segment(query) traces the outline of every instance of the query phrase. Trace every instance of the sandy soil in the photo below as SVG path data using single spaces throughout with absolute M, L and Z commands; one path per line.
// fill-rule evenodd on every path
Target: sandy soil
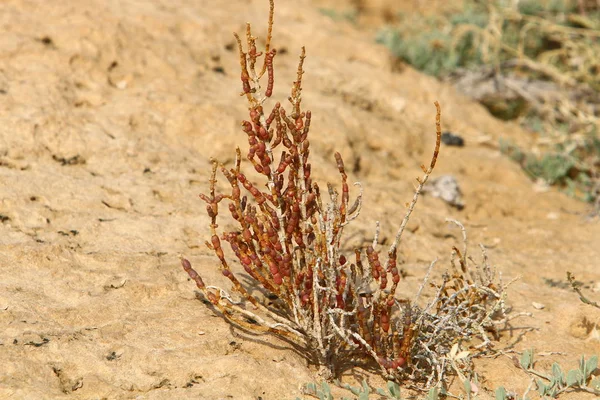
M 244 21 L 253 21 L 259 36 L 265 37 L 266 1 L 101 0 L 57 1 L 6 0 L 0 6 L 0 122 L 0 399 L 292 399 L 300 395 L 299 385 L 313 380 L 314 369 L 285 343 L 271 336 L 252 337 L 234 329 L 196 298 L 195 288 L 179 265 L 178 254 L 185 254 L 211 283 L 227 285 L 217 271 L 215 257 L 202 245 L 208 234 L 208 219 L 197 193 L 207 191 L 210 156 L 230 163 L 235 145 L 246 145 L 238 124 L 245 114 L 231 32 L 242 30 Z M 536 188 L 512 161 L 501 155 L 496 145 L 501 137 L 525 144 L 530 139 L 515 125 L 497 122 L 480 106 L 457 94 L 453 89 L 408 68 L 392 74 L 387 51 L 348 23 L 332 21 L 317 10 L 318 2 L 280 0 L 277 7 L 274 45 L 278 48 L 275 98 L 285 99 L 294 76 L 299 46 L 307 45 L 304 104 L 313 111 L 312 150 L 314 174 L 318 180 L 338 181 L 332 153 L 336 148 L 354 168 L 349 179 L 362 181 L 365 189 L 364 211 L 354 227 L 354 241 L 371 240 L 376 219 L 382 221 L 382 237 L 390 237 L 400 222 L 421 163 L 427 161 L 434 141 L 434 99 L 443 105 L 443 128 L 461 134 L 468 144 L 464 148 L 444 147 L 434 176 L 453 173 L 463 190 L 466 206 L 461 212 L 428 195 L 421 200 L 401 247 L 407 277 L 402 288 L 408 297 L 415 291 L 430 261 L 439 257 L 438 274 L 446 268 L 452 246 L 460 243 L 460 232 L 444 222 L 446 217 L 460 219 L 467 227 L 474 255 L 478 242 L 488 246 L 490 259 L 507 280 L 522 277 L 510 287 L 509 302 L 516 312 L 531 312 L 533 317 L 516 320 L 496 347 L 559 353 L 540 358 L 541 370 L 555 361 L 573 368 L 579 356 L 600 353 L 600 311 L 582 304 L 564 284 L 567 269 L 593 289 L 600 282 L 599 251 L 600 223 L 586 220 L 587 206 L 555 191 Z M 523 393 L 530 380 L 506 356 L 478 361 L 482 390 L 492 390 L 501 385 Z M 382 381 L 361 371 L 347 371 L 345 382 L 365 375 L 374 386 Z M 563 399 L 585 399 L 592 395 L 575 394 Z

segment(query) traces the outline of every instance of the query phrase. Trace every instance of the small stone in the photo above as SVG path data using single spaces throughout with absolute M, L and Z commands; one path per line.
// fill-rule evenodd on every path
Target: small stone
M 541 179 L 537 179 L 533 185 L 533 188 L 534 192 L 539 193 L 544 193 L 550 190 L 550 185 L 549 187 L 548 183 Z
M 540 310 L 545 308 L 545 305 L 541 303 L 536 302 L 532 302 L 532 306 L 537 309 Z
M 546 215 L 546 217 L 547 219 L 552 220 L 558 220 L 559 218 L 559 214 L 555 212 L 551 212 Z
M 401 97 L 395 97 L 389 100 L 390 105 L 394 110 L 397 114 L 401 112 L 405 109 L 406 105 L 407 102 L 405 98 Z
M 464 139 L 460 136 L 451 132 L 447 131 L 442 134 L 441 139 L 442 143 L 449 146 L 463 147 L 465 143 Z
M 125 80 L 120 80 L 122 81 L 118 81 L 115 85 L 117 89 L 123 90 L 127 88 L 128 84 L 129 83 Z
M 459 185 L 455 177 L 451 175 L 442 175 L 424 186 L 423 192 L 429 193 L 434 197 L 440 198 L 450 205 L 460 210 L 465 206 Z

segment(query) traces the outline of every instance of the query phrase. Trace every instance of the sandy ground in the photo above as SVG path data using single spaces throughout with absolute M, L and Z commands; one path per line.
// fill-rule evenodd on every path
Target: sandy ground
M 196 298 L 195 288 L 179 265 L 178 254 L 185 254 L 211 283 L 227 285 L 217 271 L 215 257 L 202 245 L 209 232 L 203 204 L 196 195 L 207 191 L 210 156 L 231 163 L 235 146 L 246 144 L 238 123 L 245 116 L 231 31 L 242 31 L 244 21 L 253 21 L 258 35 L 265 37 L 266 1 L 101 0 L 57 1 L 6 0 L 0 6 L 0 184 L 0 399 L 295 399 L 299 385 L 313 380 L 315 370 L 285 343 L 271 336 L 249 336 L 231 327 Z M 488 246 L 490 259 L 506 280 L 522 277 L 510 287 L 509 302 L 516 312 L 531 312 L 533 317 L 517 319 L 496 347 L 559 353 L 540 358 L 540 370 L 556 361 L 573 368 L 579 356 L 600 353 L 600 311 L 582 304 L 564 284 L 567 269 L 592 289 L 600 283 L 599 252 L 600 223 L 586 220 L 587 206 L 553 190 L 539 190 L 496 148 L 500 137 L 526 144 L 529 137 L 515 125 L 497 122 L 484 109 L 445 86 L 408 68 L 392 74 L 387 51 L 348 23 L 332 21 L 317 10 L 319 2 L 279 0 L 277 8 L 274 45 L 278 48 L 275 98 L 285 99 L 294 76 L 299 47 L 307 45 L 304 105 L 313 111 L 312 150 L 314 175 L 321 181 L 338 182 L 332 152 L 337 148 L 353 168 L 349 178 L 364 183 L 366 204 L 354 227 L 352 240 L 371 241 L 375 220 L 383 221 L 381 237 L 389 239 L 402 219 L 404 202 L 410 199 L 419 164 L 427 161 L 434 142 L 434 99 L 443 105 L 443 128 L 463 135 L 467 144 L 464 148 L 444 147 L 434 176 L 453 173 L 463 190 L 466 206 L 461 212 L 430 196 L 423 197 L 401 246 L 407 277 L 401 290 L 411 297 L 431 260 L 439 257 L 438 275 L 446 268 L 452 245 L 460 245 L 460 232 L 444 222 L 446 217 L 460 219 L 467 227 L 474 256 L 478 242 Z M 501 385 L 523 393 L 530 380 L 505 356 L 477 362 L 483 392 Z M 382 381 L 361 371 L 347 371 L 344 381 L 366 376 L 374 386 Z M 593 398 L 579 393 L 563 399 Z

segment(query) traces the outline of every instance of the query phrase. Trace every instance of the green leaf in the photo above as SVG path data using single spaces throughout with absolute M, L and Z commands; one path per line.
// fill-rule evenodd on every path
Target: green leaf
M 581 372 L 578 370 L 570 370 L 567 375 L 566 383 L 568 387 L 578 385 L 581 379 Z
M 522 355 L 521 358 L 520 363 L 523 369 L 527 370 L 528 369 L 533 365 L 533 350 L 531 349 L 529 350 L 525 350 Z
M 559 364 L 555 362 L 552 366 L 552 372 L 555 377 L 559 377 L 562 376 L 562 372 L 561 368 Z
M 581 375 L 579 381 L 579 385 L 581 386 L 585 385 L 586 377 L 588 373 L 586 369 L 586 364 L 584 356 L 582 355 L 580 360 L 579 361 L 579 371 Z
M 546 395 L 550 387 L 544 384 L 544 382 L 539 379 L 535 381 L 537 382 L 536 383 L 538 391 L 542 397 L 543 396 Z
M 382 396 L 386 396 L 388 395 L 383 389 L 379 388 L 377 388 L 376 391 L 376 393 Z
M 370 392 L 370 387 L 369 387 L 367 382 L 366 379 L 363 379 L 362 384 L 363 389 L 365 393 L 369 394 Z
M 387 388 L 389 393 L 393 398 L 397 399 L 401 399 L 400 394 L 400 387 L 397 383 L 392 381 L 388 381 L 387 384 Z
M 467 378 L 463 383 L 464 388 L 468 396 L 469 395 L 470 395 L 472 391 L 471 386 L 471 384 L 469 380 Z
M 321 399 L 324 400 L 334 400 L 333 396 L 331 394 L 331 389 L 328 383 L 324 381 L 323 383 L 322 381 L 322 394 Z
M 564 373 L 563 373 L 559 364 L 555 362 L 552 366 L 553 381 L 557 384 L 560 385 L 564 385 L 565 381 Z
M 311 382 L 312 383 L 309 383 L 305 384 L 304 389 L 305 387 L 305 392 L 310 395 L 310 394 L 315 395 L 317 394 L 317 388 L 316 384 Z
M 358 400 L 369 400 L 369 392 L 363 392 L 358 396 Z
M 499 387 L 496 391 L 495 396 L 495 400 L 506 400 L 506 391 L 504 387 Z
M 596 369 L 598 365 L 598 356 L 594 355 L 586 362 L 586 373 L 585 380 L 587 380 L 590 376 Z
M 589 386 L 593 389 L 598 390 L 600 390 L 600 377 L 596 377 L 591 381 Z
M 350 385 L 347 384 L 344 386 L 343 387 L 351 391 L 354 395 L 358 395 L 362 392 L 360 388 L 350 386 Z
M 430 389 L 428 393 L 427 400 L 438 400 L 439 396 L 437 387 L 434 387 Z

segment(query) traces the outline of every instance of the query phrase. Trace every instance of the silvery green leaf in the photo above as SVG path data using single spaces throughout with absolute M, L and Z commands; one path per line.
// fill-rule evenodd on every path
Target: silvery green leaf
M 331 394 L 331 389 L 328 383 L 323 381 L 322 386 L 323 395 L 322 399 L 325 400 L 334 400 L 333 396 Z
M 543 396 L 548 393 L 549 386 L 545 385 L 544 382 L 539 379 L 537 380 L 536 381 L 537 389 L 541 396 Z
M 525 350 L 522 355 L 521 358 L 520 363 L 522 367 L 523 368 L 527 370 L 528 369 L 532 366 L 533 356 L 533 351 L 531 350 Z
M 495 400 L 506 400 L 506 391 L 504 387 L 499 387 L 496 391 L 495 396 Z
M 561 377 L 563 375 L 562 372 L 561 368 L 559 364 L 555 362 L 552 366 L 552 371 L 553 375 L 557 377 Z
M 395 398 L 400 399 L 400 389 L 399 385 L 396 382 L 390 381 L 387 382 L 387 387 L 390 394 Z
M 349 385 L 347 385 L 343 387 L 349 390 L 355 395 L 359 395 L 361 393 L 361 389 L 356 387 L 353 387 Z
M 464 388 L 467 394 L 471 394 L 472 389 L 471 388 L 471 384 L 469 380 L 468 379 L 463 382 L 463 384 Z
M 555 362 L 552 366 L 552 371 L 553 377 L 552 381 L 560 385 L 564 385 L 565 381 L 565 378 L 563 373 L 559 364 Z
M 567 386 L 571 387 L 572 386 L 578 385 L 581 378 L 581 372 L 578 370 L 570 370 L 567 375 L 567 379 L 566 380 Z
M 304 388 L 305 388 L 305 392 L 308 394 L 316 394 L 317 392 L 317 387 L 315 383 L 307 383 Z
M 363 389 L 365 393 L 369 394 L 370 393 L 370 389 L 366 380 L 367 379 L 363 379 L 362 384 Z
M 427 400 L 438 400 L 439 394 L 438 396 L 438 391 L 437 387 L 434 387 L 430 389 L 428 393 Z
M 595 371 L 598 365 L 598 356 L 594 355 L 587 360 L 586 365 L 586 374 L 585 379 L 588 379 L 591 374 Z

